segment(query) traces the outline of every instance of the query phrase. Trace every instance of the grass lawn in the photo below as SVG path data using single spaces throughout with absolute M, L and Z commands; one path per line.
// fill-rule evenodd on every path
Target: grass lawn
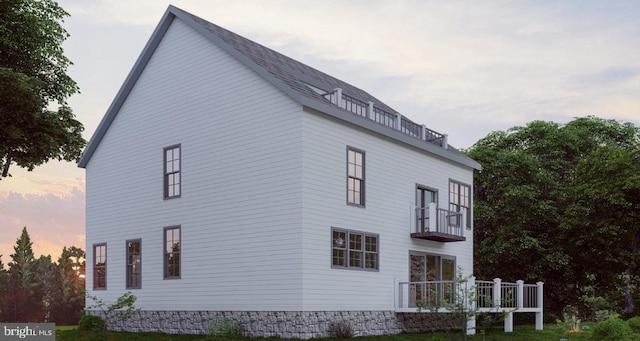
M 566 334 L 555 324 L 545 325 L 545 330 L 541 331 L 536 331 L 533 326 L 514 326 L 514 333 L 504 333 L 502 328 L 496 328 L 489 331 L 484 337 L 480 334 L 473 336 L 469 336 L 467 340 L 478 341 L 543 341 L 547 340 L 552 341 L 559 341 L 563 339 L 570 341 L 590 340 L 591 331 L 586 329 L 583 333 L 571 334 Z M 158 333 L 122 333 L 110 332 L 108 340 L 123 341 L 154 340 L 165 341 L 214 340 L 202 335 L 173 335 Z M 404 334 L 389 336 L 357 337 L 351 340 L 365 341 L 448 341 L 447 333 L 442 332 L 435 333 L 415 334 Z M 57 329 L 56 341 L 84 340 L 78 337 L 76 329 Z M 260 338 L 258 339 L 241 339 L 244 340 L 263 340 L 276 341 L 282 339 L 274 338 Z M 325 338 L 320 339 L 311 339 L 317 341 L 329 341 L 335 339 Z M 452 340 L 458 340 L 461 338 L 457 335 L 453 335 Z M 633 340 L 640 340 L 640 335 L 636 334 Z M 593 326 L 590 323 L 585 325 Z

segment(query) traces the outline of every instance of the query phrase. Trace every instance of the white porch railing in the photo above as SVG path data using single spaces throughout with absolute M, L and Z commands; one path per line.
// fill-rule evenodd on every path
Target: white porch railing
M 472 302 L 462 302 L 468 309 L 480 312 L 505 312 L 504 327 L 505 332 L 513 332 L 513 313 L 523 313 L 527 312 L 536 314 L 536 330 L 543 330 L 543 282 L 538 282 L 534 284 L 525 284 L 521 279 L 513 283 L 503 282 L 498 277 L 492 281 L 475 280 L 475 277 L 471 277 L 466 281 L 459 283 L 451 281 L 396 282 L 398 290 L 395 299 L 395 312 L 418 312 L 418 305 L 446 307 L 458 303 L 455 299 L 472 299 Z M 441 312 L 446 312 L 446 309 L 437 309 Z M 475 326 L 475 321 L 471 321 L 470 325 Z

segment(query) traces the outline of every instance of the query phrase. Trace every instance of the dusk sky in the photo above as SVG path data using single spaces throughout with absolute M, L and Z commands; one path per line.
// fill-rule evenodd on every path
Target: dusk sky
M 64 46 L 66 55 L 75 63 L 68 71 L 82 90 L 68 100 L 77 117 L 85 126 L 85 138 L 89 140 L 165 10 L 171 4 L 361 88 L 380 99 L 407 117 L 432 129 L 449 135 L 449 144 L 466 149 L 492 131 L 503 130 L 535 120 L 546 120 L 565 123 L 576 117 L 592 115 L 640 124 L 640 1 L 485 1 L 363 0 L 339 1 L 276 0 L 272 1 L 219 0 L 62 0 L 58 3 L 71 15 L 63 24 L 71 35 Z M 0 180 L 0 255 L 6 265 L 23 225 L 28 227 L 36 255 L 51 254 L 56 261 L 64 245 L 84 248 L 85 208 L 84 170 L 71 163 L 52 162 L 29 173 L 12 165 L 12 177 Z

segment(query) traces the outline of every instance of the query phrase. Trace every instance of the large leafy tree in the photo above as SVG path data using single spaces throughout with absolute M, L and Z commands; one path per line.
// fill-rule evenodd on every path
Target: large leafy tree
M 568 304 L 577 304 L 581 288 L 592 284 L 587 278 L 596 278 L 598 289 L 613 295 L 617 289 L 610 285 L 615 277 L 625 273 L 630 280 L 635 275 L 639 224 L 637 213 L 632 213 L 633 207 L 638 208 L 637 186 L 633 168 L 627 168 L 638 154 L 639 129 L 631 124 L 591 117 L 576 119 L 564 125 L 551 122 L 535 121 L 525 126 L 494 132 L 477 142 L 467 153 L 483 165 L 483 169 L 475 175 L 474 184 L 475 232 L 475 268 L 478 276 L 498 276 L 508 280 L 543 280 L 546 284 L 546 305 L 558 313 Z M 637 178 L 638 162 L 634 172 Z
M 0 5 L 0 175 L 4 177 L 8 176 L 9 167 L 12 162 L 29 170 L 52 159 L 73 161 L 78 159 L 86 142 L 81 135 L 83 127 L 66 104 L 66 98 L 79 91 L 77 85 L 67 74 L 67 69 L 71 62 L 64 54 L 62 44 L 69 34 L 60 24 L 68 14 L 53 0 L 1 0 Z M 49 106 L 56 103 L 60 107 L 56 110 L 48 110 Z

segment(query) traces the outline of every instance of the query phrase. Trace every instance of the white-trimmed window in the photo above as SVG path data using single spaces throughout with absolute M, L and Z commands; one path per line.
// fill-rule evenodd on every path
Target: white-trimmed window
M 337 228 L 331 228 L 332 242 L 332 268 L 339 268 L 361 270 L 379 270 L 379 235 Z
M 176 145 L 164 148 L 164 199 L 171 198 L 180 197 L 181 193 L 181 145 Z

